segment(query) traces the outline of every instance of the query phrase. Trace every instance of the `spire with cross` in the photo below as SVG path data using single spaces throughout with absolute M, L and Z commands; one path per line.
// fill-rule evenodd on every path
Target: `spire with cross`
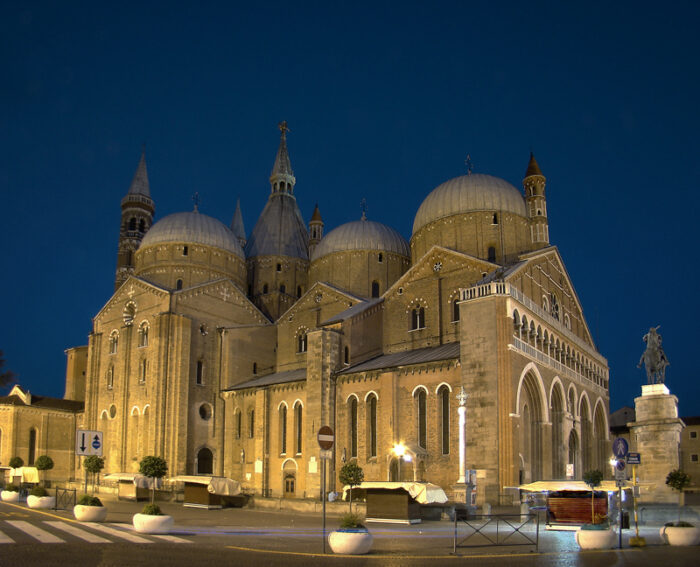
M 200 203 L 200 197 L 198 192 L 195 192 L 193 196 L 192 195 L 192 200 L 194 204 L 194 212 L 198 212 L 198 207 Z
M 467 166 L 467 174 L 470 176 L 473 170 L 473 165 L 470 154 L 467 154 L 464 164 Z
M 367 220 L 367 214 L 366 216 L 367 210 L 367 202 L 365 198 L 362 198 L 361 203 L 361 209 L 362 213 L 361 216 L 361 220 Z

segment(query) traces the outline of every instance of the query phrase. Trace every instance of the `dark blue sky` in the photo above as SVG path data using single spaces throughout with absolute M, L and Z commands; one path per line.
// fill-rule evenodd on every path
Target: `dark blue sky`
M 22 384 L 37 394 L 63 396 L 66 348 L 86 343 L 92 320 L 113 290 L 121 197 L 127 192 L 144 141 L 157 218 L 192 207 L 191 194 L 200 192 L 200 210 L 228 224 L 240 196 L 247 231 L 251 230 L 270 192 L 268 178 L 278 144 L 277 122 L 286 118 L 291 130 L 288 139 L 299 205 L 307 222 L 317 202 L 328 230 L 360 216 L 360 200 L 367 197 L 369 218 L 391 225 L 410 239 L 414 214 L 427 194 L 442 181 L 465 173 L 464 157 L 470 153 L 475 171 L 499 176 L 519 187 L 532 148 L 546 177 L 551 242 L 558 245 L 581 300 L 590 329 L 611 370 L 611 410 L 632 403 L 646 377 L 635 367 L 643 350 L 642 336 L 651 325 L 660 325 L 668 358 L 667 385 L 680 399 L 680 413 L 700 415 L 700 379 L 692 362 L 698 316 L 694 295 L 700 145 L 698 3 L 430 2 L 352 2 L 179 3 L 5 2 L 0 15 L 0 187 L 2 191 L 2 320 L 0 348 Z

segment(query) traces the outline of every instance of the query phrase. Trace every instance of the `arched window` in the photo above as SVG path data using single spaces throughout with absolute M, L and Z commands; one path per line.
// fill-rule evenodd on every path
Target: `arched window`
M 498 214 L 494 212 L 492 220 L 492 224 L 497 225 L 498 223 Z
M 181 279 L 177 279 L 176 284 L 176 290 L 180 290 L 183 289 L 183 280 Z
M 280 454 L 286 454 L 287 450 L 287 405 L 282 405 L 279 412 L 279 438 Z
M 263 294 L 267 294 L 268 292 L 268 284 L 266 283 L 264 284 L 263 285 L 262 292 Z
M 374 298 L 378 298 L 380 294 L 380 289 L 379 282 L 377 281 L 373 281 L 371 285 L 371 297 Z
M 412 309 L 411 314 L 411 324 L 410 329 L 415 330 L 425 328 L 425 311 L 424 307 L 420 306 Z
M 282 294 L 286 293 L 286 288 L 285 284 L 281 284 L 279 290 Z
M 141 233 L 145 232 L 145 220 L 143 219 L 141 219 L 139 223 L 139 230 Z
M 368 457 L 377 457 L 377 397 L 372 393 L 367 400 L 367 428 L 368 450 Z
M 116 354 L 118 349 L 118 338 L 119 336 L 118 331 L 115 330 L 111 332 L 109 340 L 109 354 Z
M 36 450 L 37 434 L 36 429 L 32 428 L 29 432 L 29 442 L 28 447 L 29 451 L 28 458 L 28 466 L 34 465 L 36 456 Z
M 420 447 L 425 449 L 427 444 L 427 398 L 425 390 L 421 388 L 417 391 L 416 396 L 417 424 L 418 444 Z
M 302 353 L 307 352 L 307 335 L 304 331 L 304 333 L 301 333 L 298 337 L 298 353 Z
M 450 426 L 450 390 L 446 385 L 442 385 L 438 391 L 438 398 L 440 425 L 441 454 L 449 454 Z
M 183 247 L 183 253 L 182 251 L 183 256 L 188 256 L 188 246 L 186 245 L 184 246 Z
M 282 271 L 282 267 L 280 263 L 279 262 L 276 266 L 276 270 L 277 272 L 281 272 Z
M 147 361 L 146 359 L 142 359 L 139 366 L 139 383 L 143 384 L 146 382 L 147 370 Z
M 302 294 L 302 290 L 301 286 L 298 286 L 297 289 L 297 298 L 301 298 Z
M 142 322 L 139 327 L 138 334 L 138 347 L 144 347 L 148 346 L 148 338 L 149 326 L 147 322 Z
M 459 321 L 460 319 L 459 298 L 455 298 L 452 303 L 452 321 L 455 322 Z
M 242 415 L 240 411 L 236 411 L 235 421 L 236 435 L 236 439 L 240 439 L 242 434 Z
M 129 226 L 128 230 L 131 231 L 135 231 L 136 229 L 136 219 L 135 217 L 131 217 L 129 221 Z
M 203 384 L 203 376 L 204 364 L 202 360 L 198 360 L 197 362 L 196 371 L 196 384 L 201 385 Z
M 254 436 L 255 422 L 255 411 L 256 410 L 252 409 L 249 411 L 248 418 L 248 435 L 251 440 Z
M 302 452 L 303 430 L 302 417 L 303 408 L 301 403 L 297 403 L 294 409 L 295 417 L 295 451 L 297 455 L 301 454 Z
M 349 405 L 350 437 L 350 458 L 357 458 L 358 444 L 358 403 L 357 398 L 353 396 L 350 401 Z
M 378 255 L 378 262 L 381 263 L 383 262 L 383 255 L 384 254 L 380 253 Z
M 488 248 L 488 261 L 491 262 L 495 262 L 496 260 L 496 251 L 495 247 L 492 246 Z
M 253 374 L 257 374 L 257 364 L 255 361 L 253 364 Z
M 350 360 L 349 352 L 349 348 L 350 347 L 346 346 L 344 348 L 344 364 L 349 364 L 349 358 Z
M 108 390 L 113 388 L 114 380 L 114 367 L 110 366 L 107 371 L 106 378 L 106 382 Z

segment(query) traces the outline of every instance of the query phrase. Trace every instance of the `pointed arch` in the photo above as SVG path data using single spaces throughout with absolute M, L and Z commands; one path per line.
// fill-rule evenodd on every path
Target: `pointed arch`
M 451 385 L 446 382 L 442 382 L 436 386 L 435 391 L 436 395 L 437 395 L 439 391 L 443 386 L 447 388 L 450 393 L 452 393 L 453 389 L 452 389 Z
M 549 415 L 546 401 L 548 400 L 542 377 L 537 367 L 534 363 L 530 362 L 524 368 L 521 374 L 518 385 L 516 399 L 516 405 L 514 413 L 519 414 L 518 408 L 520 408 L 521 396 L 525 379 L 529 374 L 533 376 L 536 387 L 539 392 L 541 403 L 541 410 L 540 418 L 542 422 L 549 422 Z

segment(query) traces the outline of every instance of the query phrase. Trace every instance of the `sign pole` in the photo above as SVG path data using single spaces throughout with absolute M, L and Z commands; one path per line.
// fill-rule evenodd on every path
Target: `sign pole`
M 618 545 L 621 550 L 622 547 L 622 526 L 623 522 L 622 513 L 622 486 L 618 490 L 618 508 L 619 530 Z
M 326 552 L 326 488 L 326 471 L 327 459 L 322 459 L 322 509 L 323 525 L 322 529 L 323 547 L 323 554 L 327 553 Z

